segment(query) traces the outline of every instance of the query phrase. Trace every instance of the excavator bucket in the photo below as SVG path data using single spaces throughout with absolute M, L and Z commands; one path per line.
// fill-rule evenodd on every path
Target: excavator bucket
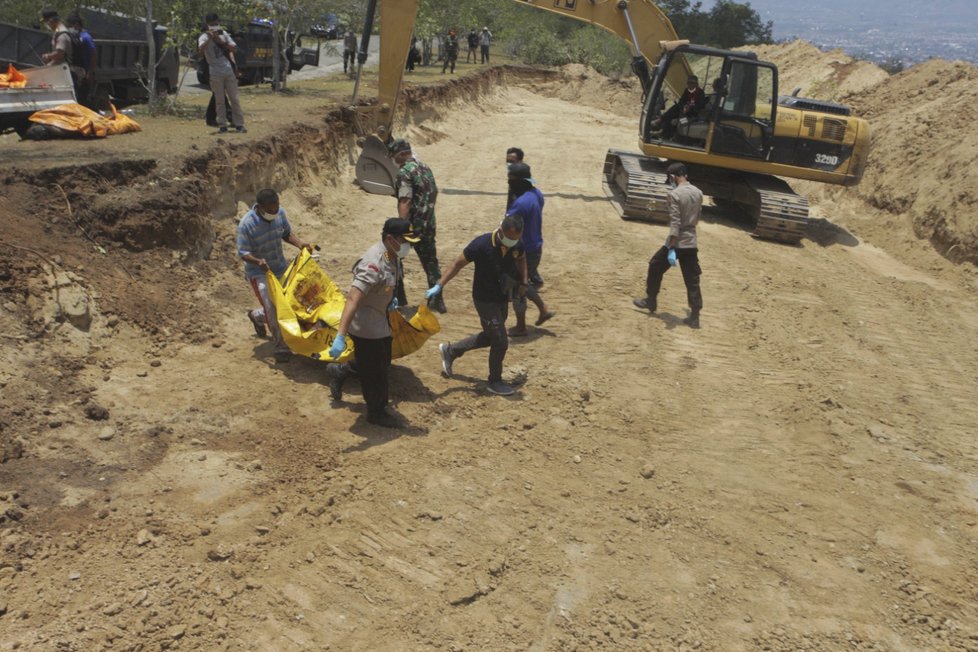
M 395 196 L 395 182 L 398 172 L 397 168 L 389 157 L 387 146 L 375 135 L 367 136 L 356 164 L 356 179 L 360 186 L 366 191 L 372 194 Z

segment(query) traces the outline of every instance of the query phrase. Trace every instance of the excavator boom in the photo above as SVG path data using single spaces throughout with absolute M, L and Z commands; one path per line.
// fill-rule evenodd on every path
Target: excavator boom
M 698 186 L 717 203 L 744 208 L 757 236 L 796 244 L 805 236 L 809 225 L 807 201 L 795 194 L 781 176 L 850 186 L 860 182 L 869 152 L 869 124 L 851 115 L 848 107 L 809 98 L 784 98 L 778 96 L 778 70 L 774 64 L 758 60 L 754 53 L 697 46 L 679 38 L 669 19 L 652 0 L 512 0 L 522 5 L 593 24 L 618 36 L 632 47 L 632 68 L 642 83 L 643 93 L 640 123 L 640 155 L 611 149 L 607 154 L 604 177 L 609 193 L 625 219 L 666 221 L 665 198 L 668 192 L 664 171 L 668 161 L 682 161 L 695 171 Z M 379 97 L 375 105 L 357 107 L 363 149 L 357 164 L 357 179 L 365 191 L 393 195 L 397 171 L 386 152 L 420 0 L 388 0 L 382 3 Z M 359 60 L 363 63 L 369 34 L 365 34 Z M 377 0 L 370 0 L 368 28 Z
M 359 132 L 363 138 L 361 155 L 357 163 L 357 177 L 364 189 L 374 194 L 392 194 L 397 171 L 387 158 L 386 144 L 389 140 L 420 0 L 381 1 L 380 59 L 377 101 L 374 105 L 354 107 L 358 116 Z M 680 41 L 668 17 L 650 0 L 513 0 L 520 4 L 593 24 L 616 35 L 631 45 L 633 53 L 633 68 L 647 90 L 649 82 L 649 69 L 667 50 L 687 41 Z M 686 74 L 679 69 L 670 71 L 663 82 L 680 94 L 686 83 Z M 369 33 L 364 33 L 359 59 L 365 61 Z M 368 27 L 372 25 L 376 0 L 371 0 L 367 12 Z

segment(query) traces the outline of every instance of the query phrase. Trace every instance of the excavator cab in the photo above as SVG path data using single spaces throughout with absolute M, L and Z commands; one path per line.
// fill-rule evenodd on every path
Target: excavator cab
M 660 59 L 645 101 L 642 128 L 643 142 L 663 147 L 686 149 L 742 157 L 765 159 L 773 146 L 773 135 L 777 103 L 777 69 L 771 64 L 759 62 L 752 53 L 727 51 L 691 45 L 681 45 Z M 683 159 L 680 153 L 669 157 Z

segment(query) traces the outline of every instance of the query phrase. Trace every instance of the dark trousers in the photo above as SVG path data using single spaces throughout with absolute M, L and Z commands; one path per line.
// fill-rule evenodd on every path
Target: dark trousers
M 470 63 L 470 58 L 472 63 L 477 63 L 477 51 L 476 47 L 469 47 L 467 51 L 467 56 L 466 63 Z
M 425 271 L 428 284 L 428 287 L 432 287 L 440 280 L 441 276 L 440 266 L 437 256 L 435 230 L 422 230 L 415 227 L 415 231 L 419 235 L 420 241 L 413 246 L 414 250 L 417 254 Z
M 703 305 L 703 301 L 700 284 L 701 269 L 698 260 L 698 250 L 694 248 L 690 249 L 676 248 L 678 261 L 686 287 L 688 304 L 693 313 L 699 313 Z M 646 286 L 646 296 L 649 303 L 653 308 L 656 304 L 656 299 L 660 289 L 663 276 L 670 268 L 667 258 L 668 248 L 663 245 L 652 257 L 649 262 Z
M 528 278 L 531 284 L 535 286 L 542 286 L 544 282 L 538 270 L 542 257 L 542 251 L 536 252 L 527 252 L 525 256 L 528 272 Z
M 348 72 L 348 64 L 351 71 L 355 70 L 355 51 L 349 50 L 344 50 L 343 56 L 344 72 Z
M 505 326 L 506 319 L 508 315 L 508 304 L 504 302 L 500 303 L 474 300 L 474 304 L 480 319 L 483 330 L 479 333 L 472 335 L 449 346 L 451 357 L 457 358 L 474 349 L 489 347 L 489 382 L 501 381 L 502 375 L 503 362 L 508 348 L 508 337 Z
M 373 415 L 383 414 L 389 400 L 389 371 L 391 364 L 392 336 L 378 339 L 366 339 L 351 334 L 356 358 L 356 371 L 359 375 L 363 397 L 367 406 L 368 414 Z
M 490 46 L 486 45 L 480 46 L 481 50 L 481 63 L 485 64 L 489 62 L 490 56 L 490 51 L 489 53 Z
M 443 68 L 442 73 L 444 74 L 449 67 L 452 73 L 454 73 L 456 61 L 457 61 L 457 52 L 453 54 L 451 53 L 447 54 L 443 64 Z

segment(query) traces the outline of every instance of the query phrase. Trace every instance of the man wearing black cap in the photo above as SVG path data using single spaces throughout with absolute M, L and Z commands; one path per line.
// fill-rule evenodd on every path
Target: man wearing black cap
M 61 20 L 59 14 L 56 10 L 48 8 L 41 12 L 42 22 L 52 31 L 51 52 L 42 54 L 41 59 L 45 64 L 72 63 L 73 55 L 73 43 L 68 29 Z
M 206 17 L 206 29 L 198 38 L 198 55 L 204 57 L 208 65 L 209 83 L 218 107 L 216 117 L 220 134 L 228 131 L 227 117 L 222 100 L 226 96 L 231 108 L 233 126 L 237 132 L 242 133 L 247 131 L 244 125 L 244 119 L 239 100 L 238 87 L 234 57 L 237 50 L 236 44 L 226 30 L 221 27 L 217 13 L 209 13 Z
M 436 224 L 435 207 L 438 194 L 438 189 L 431 168 L 414 156 L 410 143 L 403 139 L 395 139 L 388 146 L 390 156 L 399 170 L 395 183 L 396 195 L 398 199 L 398 217 L 409 220 L 415 233 L 420 240 L 415 248 L 426 274 L 428 288 L 432 287 L 442 277 L 436 249 Z M 441 313 L 448 312 L 441 294 L 428 302 L 428 307 Z
M 694 118 L 706 106 L 706 95 L 700 86 L 696 75 L 689 75 L 686 88 L 677 102 L 651 124 L 654 131 L 661 129 L 665 138 L 671 137 L 676 132 L 676 122 L 682 118 Z
M 701 214 L 703 193 L 689 182 L 687 168 L 683 163 L 673 163 L 667 169 L 668 182 L 672 188 L 668 194 L 667 201 L 670 218 L 670 230 L 665 245 L 658 250 L 649 261 L 646 284 L 646 297 L 633 299 L 633 305 L 654 314 L 657 308 L 657 297 L 664 274 L 672 266 L 679 264 L 687 290 L 687 296 L 690 314 L 683 322 L 693 328 L 700 328 L 699 317 L 703 302 L 700 286 L 701 269 L 698 260 L 696 226 Z
M 329 355 L 334 360 L 347 348 L 347 333 L 353 341 L 356 369 L 361 381 L 361 389 L 367 408 L 367 422 L 384 427 L 399 428 L 404 424 L 387 409 L 389 398 L 389 383 L 388 374 L 391 362 L 392 335 L 387 315 L 388 311 L 397 307 L 395 293 L 402 274 L 401 260 L 411 251 L 412 245 L 419 242 L 407 220 L 391 217 L 384 223 L 381 240 L 370 248 L 356 264 L 353 271 L 353 280 Z M 347 365 L 330 364 L 327 368 L 333 400 L 342 398 L 342 384 L 351 371 Z

